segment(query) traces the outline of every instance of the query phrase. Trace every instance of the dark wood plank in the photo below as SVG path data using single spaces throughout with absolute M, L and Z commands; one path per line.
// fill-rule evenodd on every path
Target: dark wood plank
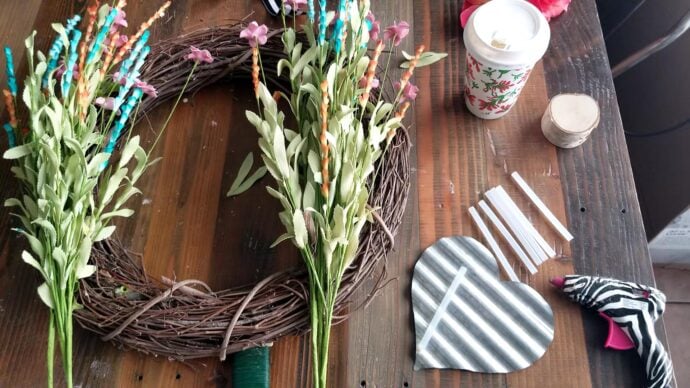
M 614 87 L 594 0 L 573 2 L 568 14 L 552 23 L 552 34 L 561 37 L 557 44 L 551 44 L 550 55 L 544 58 L 549 96 L 565 91 L 588 93 L 598 100 L 601 110 L 601 123 L 588 142 L 573 150 L 559 150 L 559 157 L 561 177 L 571 229 L 581 238 L 574 240 L 572 246 L 577 273 L 602 275 L 654 285 L 654 278 L 648 252 L 645 233 L 634 183 Z M 592 380 L 595 386 L 640 386 L 644 380 L 644 369 L 635 351 L 621 352 L 603 351 L 602 346 L 606 333 L 605 324 L 591 312 L 583 312 Z M 657 326 L 657 332 L 665 339 L 665 329 L 661 320 Z

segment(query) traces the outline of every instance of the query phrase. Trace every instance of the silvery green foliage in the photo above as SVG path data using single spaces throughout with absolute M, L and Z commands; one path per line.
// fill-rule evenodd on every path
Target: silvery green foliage
M 118 163 L 104 170 L 102 165 L 111 155 L 100 152 L 109 126 L 98 121 L 100 111 L 90 104 L 84 123 L 76 115 L 77 93 L 71 93 L 61 101 L 53 93 L 56 81 L 51 74 L 47 91 L 41 88 L 41 82 L 47 66 L 45 56 L 38 51 L 34 64 L 33 34 L 26 41 L 29 65 L 22 98 L 29 114 L 28 121 L 31 130 L 23 143 L 6 151 L 3 158 L 15 161 L 11 170 L 21 184 L 23 196 L 5 200 L 5 206 L 13 207 L 15 215 L 21 225 L 17 230 L 27 238 L 31 250 L 22 252 L 22 259 L 41 273 L 44 282 L 37 290 L 44 304 L 53 309 L 61 298 L 72 298 L 77 280 L 92 275 L 97 268 L 89 263 L 92 244 L 111 236 L 115 229 L 111 222 L 116 217 L 130 217 L 134 212 L 124 206 L 128 199 L 139 192 L 135 184 L 149 164 L 148 155 L 140 145 L 138 136 L 128 139 L 124 146 Z M 99 86 L 97 77 L 86 87 L 93 91 Z M 55 25 L 57 32 L 65 35 L 61 25 Z M 70 44 L 64 35 L 65 44 Z
M 362 92 L 357 83 L 365 74 L 369 60 L 365 45 L 367 34 L 348 34 L 344 53 L 337 60 L 328 60 L 326 51 L 316 44 L 310 30 L 306 29 L 310 48 L 296 42 L 294 29 L 287 29 L 283 36 L 287 58 L 278 63 L 278 74 L 289 77 L 292 85 L 292 94 L 286 97 L 299 128 L 293 129 L 285 127 L 285 116 L 265 86 L 261 83 L 259 96 L 262 109 L 261 115 L 248 110 L 245 115 L 260 133 L 259 144 L 266 167 L 277 183 L 277 188 L 268 187 L 269 193 L 280 201 L 284 210 L 278 215 L 287 231 L 276 243 L 290 238 L 300 250 L 309 250 L 311 254 L 306 257 L 308 267 L 324 265 L 332 280 L 338 283 L 344 271 L 358 253 L 360 232 L 371 215 L 368 207 L 369 191 L 367 183 L 384 149 L 388 132 L 401 127 L 401 118 L 393 117 L 396 106 L 381 99 L 360 107 L 358 97 Z M 320 108 L 322 97 L 320 85 L 324 79 L 328 79 L 328 95 L 330 102 L 327 139 L 330 147 L 329 164 L 330 184 L 329 197 L 324 199 L 320 189 L 322 182 L 320 144 L 321 123 Z M 362 10 L 361 14 L 352 15 L 348 20 L 353 30 L 358 31 L 361 18 L 369 10 Z M 323 262 L 309 262 L 310 257 Z M 323 62 L 329 64 L 322 69 Z

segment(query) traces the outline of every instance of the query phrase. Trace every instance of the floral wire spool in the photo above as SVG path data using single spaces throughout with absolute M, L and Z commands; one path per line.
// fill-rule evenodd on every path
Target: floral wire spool
M 96 245 L 92 253 L 92 260 L 99 270 L 95 275 L 81 281 L 78 299 L 85 308 L 75 311 L 75 317 L 83 327 L 122 347 L 179 360 L 213 357 L 224 359 L 226 354 L 258 346 L 267 345 L 285 335 L 301 335 L 309 330 L 308 294 L 309 285 L 306 271 L 302 268 L 276 273 L 252 285 L 213 292 L 203 282 L 196 280 L 173 282 L 166 279 L 159 281 L 148 276 L 141 264 L 141 258 L 114 239 Z M 406 131 L 401 129 L 393 139 L 380 164 L 380 172 L 372 187 L 369 203 L 377 211 L 374 215 L 375 221 L 367 225 L 362 235 L 358 255 L 344 275 L 336 305 L 336 323 L 345 320 L 351 311 L 367 305 L 381 288 L 386 277 L 385 258 L 392 248 L 394 236 L 402 220 L 409 189 L 409 160 L 410 140 Z M 239 39 L 240 24 L 201 30 L 154 45 L 141 77 L 157 89 L 158 98 L 144 98 L 140 106 L 139 119 L 163 102 L 177 96 L 182 90 L 193 63 L 183 60 L 190 46 L 209 50 L 214 58 L 213 64 L 200 64 L 186 89 L 191 93 L 218 82 L 251 77 L 251 51 L 246 41 Z M 279 30 L 273 30 L 261 52 L 267 81 L 274 88 L 285 90 L 275 72 L 277 62 L 284 56 Z M 359 288 L 364 291 L 362 300 L 353 300 Z M 227 337 L 230 341 L 226 349 L 222 345 Z

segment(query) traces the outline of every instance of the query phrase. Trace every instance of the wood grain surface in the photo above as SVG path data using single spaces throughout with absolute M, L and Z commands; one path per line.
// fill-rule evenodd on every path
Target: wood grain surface
M 420 42 L 432 50 L 449 52 L 447 60 L 418 72 L 415 83 L 421 88 L 411 119 L 413 180 L 405 218 L 393 253 L 387 259 L 390 282 L 367 309 L 355 312 L 350 320 L 333 329 L 329 376 L 332 387 L 640 387 L 644 380 L 643 368 L 635 353 L 604 350 L 605 322 L 564 299 L 547 285 L 549 277 L 572 272 L 612 276 L 653 285 L 654 281 L 614 90 L 594 0 L 575 0 L 566 14 L 552 22 L 552 43 L 543 61 L 538 64 L 512 113 L 495 122 L 476 119 L 463 106 L 464 47 L 457 21 L 461 0 L 378 0 L 372 5 L 383 25 L 396 20 L 409 20 L 414 32 L 401 48 L 409 52 Z M 212 87 L 189 97 L 179 106 L 155 153 L 164 160 L 149 171 L 141 186 L 144 195 L 134 199 L 135 218 L 118 223 L 118 236 L 133 249 L 143 253 L 145 267 L 152 276 L 205 279 L 214 289 L 250 283 L 278 270 L 300 265 L 300 258 L 287 243 L 274 251 L 268 248 L 281 229 L 277 219 L 278 204 L 265 193 L 266 178 L 241 197 L 230 199 L 224 197 L 245 154 L 256 150 L 257 134 L 244 118 L 244 111 L 252 101 L 249 82 L 242 81 Z M 467 215 L 467 207 L 476 204 L 485 190 L 501 183 L 561 256 L 543 265 L 532 277 L 509 256 L 521 279 L 542 293 L 555 311 L 556 338 L 544 357 L 529 369 L 505 375 L 433 370 L 413 372 L 414 336 L 410 298 L 411 270 L 421 251 L 439 238 L 450 235 L 480 236 Z M 38 275 L 19 260 L 23 242 L 10 229 L 14 224 L 7 209 L 1 208 L 0 219 L 0 387 L 43 387 L 47 313 L 35 293 Z M 183 364 L 119 349 L 78 328 L 75 334 L 75 382 L 84 387 L 230 387 L 230 365 L 213 359 Z M 538 123 L 550 96 L 564 92 L 584 92 L 598 100 L 602 110 L 602 122 L 589 141 L 574 150 L 558 150 L 542 137 Z M 24 73 L 22 42 L 32 29 L 39 31 L 38 47 L 48 47 L 50 22 L 63 20 L 85 7 L 82 0 L 5 0 L 0 18 L 0 37 L 13 48 L 20 75 Z M 196 28 L 226 23 L 248 16 L 274 26 L 258 0 L 175 0 L 166 18 L 153 29 L 153 40 L 176 36 Z M 273 387 L 310 387 L 309 341 L 292 336 L 276 343 L 271 350 L 271 378 Z M 507 174 L 518 170 L 561 220 L 566 220 L 576 239 L 564 245 L 511 183 Z M 136 128 L 150 146 L 172 106 L 165 103 Z M 126 8 L 131 25 L 139 25 L 161 2 L 135 0 Z M 0 197 L 7 198 L 16 192 L 7 161 L 0 161 Z

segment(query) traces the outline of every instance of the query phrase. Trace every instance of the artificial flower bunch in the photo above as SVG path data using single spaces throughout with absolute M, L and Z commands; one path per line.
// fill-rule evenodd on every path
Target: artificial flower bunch
M 305 39 L 298 39 L 295 27 L 297 19 L 283 20 L 282 40 L 286 57 L 277 63 L 277 74 L 290 82 L 290 92 L 286 94 L 270 92 L 261 76 L 260 46 L 266 42 L 268 29 L 253 22 L 240 34 L 252 47 L 254 88 L 259 108 L 257 112 L 247 111 L 246 116 L 260 134 L 259 144 L 265 166 L 276 182 L 276 186 L 266 188 L 284 207 L 279 217 L 287 232 L 275 241 L 291 240 L 300 251 L 309 273 L 312 352 L 315 387 L 326 387 L 329 337 L 336 299 L 343 275 L 358 254 L 361 231 L 376 209 L 369 208 L 370 184 L 375 178 L 377 161 L 382 157 L 396 133 L 418 90 L 410 81 L 425 48 L 420 46 L 406 64 L 407 68 L 397 82 L 390 99 L 375 89 L 387 83 L 388 70 L 397 47 L 409 32 L 409 25 L 405 22 L 396 23 L 382 31 L 370 8 L 369 0 L 340 0 L 336 11 L 327 11 L 326 0 L 284 0 L 284 7 L 306 10 Z M 290 129 L 277 100 L 285 100 L 296 127 Z M 384 50 L 388 52 L 388 59 L 383 58 Z M 385 64 L 381 73 L 378 64 Z
M 539 10 L 549 22 L 553 18 L 560 16 L 562 13 L 566 12 L 571 1 L 572 0 L 527 0 L 539 9 Z M 477 8 L 491 0 L 465 0 L 463 3 L 460 15 L 460 22 L 462 27 L 464 28 L 471 15 Z
M 15 110 L 18 94 L 10 49 L 6 49 L 9 89 L 4 92 L 10 122 L 4 126 L 10 146 L 3 158 L 15 160 L 12 171 L 21 184 L 23 196 L 6 200 L 5 205 L 13 207 L 21 226 L 15 230 L 26 237 L 30 250 L 22 252 L 22 259 L 41 273 L 43 281 L 37 293 L 50 310 L 47 360 L 48 386 L 53 386 L 53 366 L 55 336 L 59 342 L 67 386 L 72 388 L 72 312 L 79 307 L 75 298 L 78 281 L 93 274 L 97 267 L 88 263 L 93 243 L 109 237 L 116 229 L 111 223 L 115 217 L 129 217 L 134 212 L 124 206 L 128 199 L 140 192 L 134 185 L 151 162 L 137 135 L 125 140 L 119 159 L 113 160 L 115 146 L 129 123 L 144 93 L 155 95 L 155 89 L 139 79 L 141 68 L 150 50 L 147 44 L 151 24 L 163 15 L 170 2 L 166 3 L 130 37 L 123 30 L 127 25 L 123 9 L 126 1 L 120 0 L 112 7 L 95 0 L 87 9 L 82 32 L 79 28 L 81 17 L 76 15 L 67 21 L 66 25 L 52 24 L 57 36 L 47 54 L 34 50 L 35 32 L 25 40 L 28 62 L 28 74 L 21 97 L 26 109 L 27 122 L 20 127 Z

